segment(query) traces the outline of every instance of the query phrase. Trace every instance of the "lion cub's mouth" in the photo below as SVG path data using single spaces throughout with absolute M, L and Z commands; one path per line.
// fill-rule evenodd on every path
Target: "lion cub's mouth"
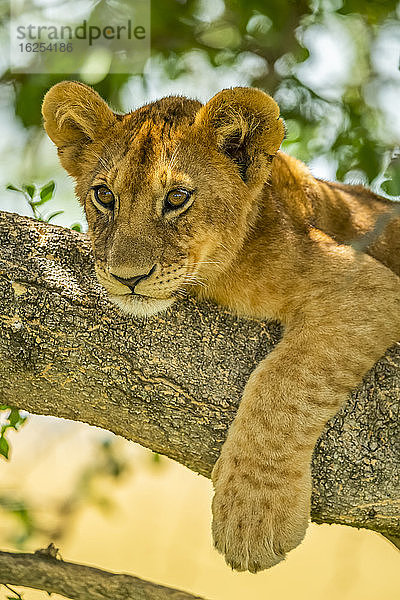
M 108 295 L 111 301 L 119 307 L 125 313 L 139 317 L 148 317 L 164 311 L 173 304 L 176 299 L 175 297 L 159 298 L 146 296 L 135 293 L 122 294 L 118 295 L 108 292 Z

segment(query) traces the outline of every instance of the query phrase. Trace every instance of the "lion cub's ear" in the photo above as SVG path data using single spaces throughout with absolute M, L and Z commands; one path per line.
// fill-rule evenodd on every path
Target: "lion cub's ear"
M 93 140 L 99 137 L 117 121 L 115 115 L 98 94 L 91 88 L 79 82 L 63 81 L 53 86 L 45 95 L 42 106 L 42 112 L 44 119 L 44 127 L 51 140 L 56 144 L 62 165 L 71 175 L 76 176 L 80 174 L 80 156 L 86 145 Z
M 269 172 L 272 159 L 278 150 L 284 137 L 284 128 L 283 121 L 279 117 L 279 108 L 276 102 L 268 95 L 260 90 L 253 88 L 242 88 L 238 87 L 221 91 L 217 94 L 204 106 L 200 109 L 196 117 L 195 126 L 202 128 L 202 135 L 229 157 L 237 164 L 242 179 L 249 185 L 264 183 Z

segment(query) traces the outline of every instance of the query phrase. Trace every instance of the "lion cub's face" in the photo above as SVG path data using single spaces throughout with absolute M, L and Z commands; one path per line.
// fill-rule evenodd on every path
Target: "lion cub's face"
M 270 163 L 282 140 L 283 130 L 277 106 L 271 98 L 258 90 L 239 88 L 222 92 L 203 107 L 198 101 L 175 97 L 165 98 L 126 115 L 115 115 L 91 88 L 75 82 L 64 82 L 53 87 L 46 95 L 43 105 L 46 131 L 57 146 L 62 164 L 76 180 L 76 191 L 85 209 L 94 252 L 97 276 L 112 300 L 125 311 L 139 316 L 150 315 L 164 309 L 188 290 L 214 285 L 238 254 L 246 234 L 255 196 L 267 178 Z

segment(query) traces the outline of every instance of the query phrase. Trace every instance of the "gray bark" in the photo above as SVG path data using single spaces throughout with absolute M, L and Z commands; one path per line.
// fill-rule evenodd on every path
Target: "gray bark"
M 209 476 L 236 410 L 246 381 L 253 368 L 278 343 L 281 333 L 279 324 L 236 318 L 220 307 L 190 299 L 178 303 L 166 313 L 144 321 L 124 316 L 110 304 L 95 278 L 89 242 L 82 234 L 8 213 L 0 213 L 0 401 L 31 412 L 82 421 L 102 427 L 179 461 L 198 473 Z M 396 540 L 400 534 L 400 447 L 399 414 L 400 384 L 400 347 L 397 343 L 377 364 L 340 412 L 329 422 L 316 448 L 313 464 L 312 521 L 338 523 L 372 529 Z

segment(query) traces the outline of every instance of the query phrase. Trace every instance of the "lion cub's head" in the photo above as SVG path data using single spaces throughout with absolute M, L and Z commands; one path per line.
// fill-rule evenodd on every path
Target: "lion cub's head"
M 266 93 L 250 88 L 236 88 L 220 92 L 205 105 L 183 97 L 167 97 L 124 115 L 115 114 L 92 88 L 77 82 L 62 82 L 51 88 L 43 99 L 44 128 L 57 147 L 62 166 L 76 179 L 76 192 L 85 209 L 95 257 L 97 275 L 113 301 L 126 311 L 140 316 L 153 314 L 167 307 L 189 287 L 213 285 L 235 259 L 248 232 L 254 210 L 254 200 L 268 178 L 271 162 L 283 139 L 283 126 L 277 105 Z

